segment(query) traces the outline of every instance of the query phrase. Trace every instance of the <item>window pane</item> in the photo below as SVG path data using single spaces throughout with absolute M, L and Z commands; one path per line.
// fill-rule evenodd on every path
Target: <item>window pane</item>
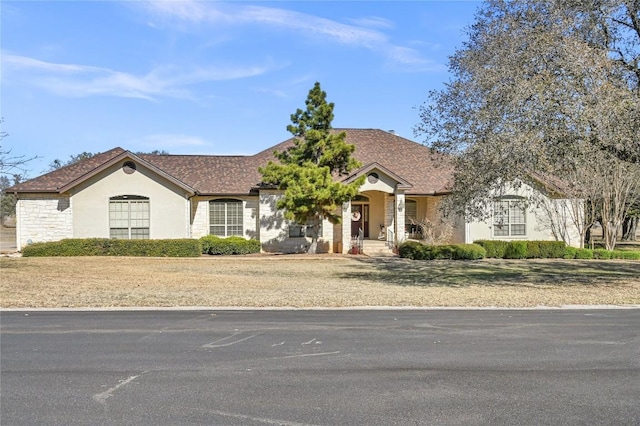
M 293 223 L 289 225 L 289 237 L 292 238 L 296 238 L 303 237 L 304 235 L 304 231 L 307 227 L 294 223 Z
M 509 234 L 509 226 L 507 225 L 494 225 L 494 236 L 508 236 Z
M 228 202 L 227 205 L 227 225 L 237 225 L 242 226 L 242 202 Z
M 522 236 L 526 235 L 525 229 L 525 225 L 523 224 L 514 224 L 512 225 L 511 226 L 511 235 L 514 236 Z
M 242 226 L 228 226 L 227 229 L 227 236 L 241 236 L 243 235 L 243 231 Z
M 134 239 L 149 239 L 149 229 L 147 228 L 132 228 L 131 231 L 131 238 Z
M 129 207 L 127 202 L 110 202 L 110 227 L 117 228 L 128 228 L 129 224 L 129 213 L 128 209 Z
M 109 204 L 109 215 L 110 237 L 120 239 L 138 238 L 139 239 L 149 239 L 150 213 L 149 204 L 149 200 L 140 200 L 144 197 L 124 196 L 114 200 L 112 199 Z M 136 198 L 131 200 L 126 200 L 127 197 Z
M 523 204 L 520 202 L 511 202 L 510 215 L 510 223 L 521 224 L 525 223 L 525 210 Z
M 225 231 L 225 226 L 223 225 L 214 225 L 210 226 L 210 234 L 213 235 L 221 237 L 225 237 L 226 236 Z
M 115 239 L 128 239 L 129 237 L 129 233 L 127 228 L 111 228 L 110 231 L 110 238 Z
M 494 222 L 500 224 L 509 223 L 509 214 L 508 216 L 509 208 L 509 201 L 499 201 L 494 204 Z
M 218 202 L 212 202 L 210 205 L 210 225 L 225 225 L 225 204 Z
M 235 200 L 214 200 L 209 202 L 210 222 L 210 234 L 222 237 L 236 235 L 243 236 L 243 205 L 241 201 Z

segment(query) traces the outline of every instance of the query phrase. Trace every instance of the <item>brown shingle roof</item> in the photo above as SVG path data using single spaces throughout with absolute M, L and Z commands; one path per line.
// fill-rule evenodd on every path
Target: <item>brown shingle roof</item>
M 447 187 L 452 177 L 452 168 L 444 156 L 432 154 L 427 147 L 385 131 L 374 129 L 335 129 L 347 133 L 346 142 L 357 146 L 354 155 L 364 166 L 375 163 L 390 171 L 410 184 L 409 194 L 435 194 L 447 192 Z M 201 194 L 247 194 L 260 183 L 261 177 L 257 167 L 266 165 L 269 160 L 274 160 L 273 151 L 285 149 L 293 143 L 292 138 L 252 156 L 163 155 L 138 155 L 139 158 L 160 169 L 173 178 Z M 81 182 L 84 176 L 90 176 L 92 171 L 126 152 L 121 148 L 114 149 L 9 188 L 6 192 L 56 192 L 76 181 Z
M 346 142 L 356 146 L 353 156 L 361 162 L 363 166 L 374 163 L 379 164 L 411 184 L 413 188 L 406 190 L 407 194 L 413 194 L 418 195 L 447 193 L 453 179 L 453 166 L 444 155 L 431 152 L 430 148 L 389 132 L 377 129 L 335 129 L 336 133 L 343 130 L 346 134 Z M 293 138 L 255 155 L 261 158 L 264 163 L 273 157 L 271 153 L 275 150 L 282 151 L 293 144 Z
M 63 187 L 74 181 L 79 180 L 84 176 L 90 175 L 92 171 L 127 151 L 119 147 L 117 147 L 108 151 L 97 154 L 92 157 L 61 168 L 16 185 L 5 190 L 7 192 L 57 192 Z

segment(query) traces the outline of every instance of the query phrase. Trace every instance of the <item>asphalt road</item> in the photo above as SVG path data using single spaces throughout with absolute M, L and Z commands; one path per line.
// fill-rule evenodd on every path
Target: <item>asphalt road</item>
M 328 311 L 0 312 L 0 343 L 1 369 L 0 423 L 4 425 L 345 425 L 560 425 L 640 425 L 640 309 L 627 310 L 453 311 L 448 310 Z

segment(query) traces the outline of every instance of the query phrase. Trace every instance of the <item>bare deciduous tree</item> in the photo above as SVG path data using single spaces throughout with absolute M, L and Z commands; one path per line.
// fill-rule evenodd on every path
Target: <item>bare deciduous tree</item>
M 450 69 L 454 76 L 443 90 L 430 92 L 428 102 L 421 107 L 421 120 L 415 131 L 426 136 L 426 143 L 438 150 L 453 155 L 455 165 L 453 195 L 444 207 L 452 212 L 476 219 L 485 219 L 490 216 L 493 199 L 504 191 L 506 185 L 522 182 L 534 185 L 538 183 L 532 174 L 562 181 L 566 196 L 601 203 L 600 211 L 607 207 L 608 247 L 613 244 L 626 210 L 640 194 L 631 187 L 640 179 L 640 74 L 638 55 L 640 40 L 640 19 L 637 1 L 604 0 L 597 2 L 546 0 L 537 2 L 492 0 L 485 3 L 468 32 L 469 38 L 450 60 Z M 578 228 L 586 234 L 591 221 L 589 217 Z

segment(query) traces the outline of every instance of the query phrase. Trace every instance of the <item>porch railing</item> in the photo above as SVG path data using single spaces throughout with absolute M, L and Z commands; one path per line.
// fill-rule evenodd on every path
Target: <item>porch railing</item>
M 353 252 L 361 254 L 363 253 L 364 239 L 364 232 L 362 228 L 359 228 L 358 235 L 356 236 L 352 236 L 351 241 L 351 249 L 357 249 Z
M 395 237 L 393 229 L 387 228 L 387 236 L 386 243 L 388 248 L 393 249 L 395 245 Z

